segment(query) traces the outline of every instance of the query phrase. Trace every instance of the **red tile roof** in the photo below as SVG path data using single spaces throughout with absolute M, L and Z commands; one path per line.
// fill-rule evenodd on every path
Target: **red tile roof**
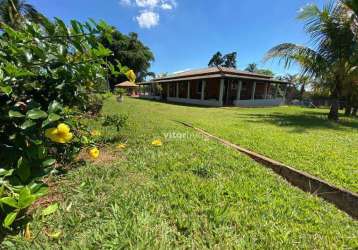
M 154 81 L 159 81 L 168 80 L 179 79 L 183 78 L 200 76 L 219 75 L 224 76 L 229 75 L 233 75 L 251 77 L 255 77 L 263 79 L 270 79 L 273 77 L 265 75 L 254 73 L 246 71 L 242 71 L 235 69 L 231 68 L 219 67 L 212 67 L 210 68 L 200 69 L 187 71 L 158 78 L 154 79 Z

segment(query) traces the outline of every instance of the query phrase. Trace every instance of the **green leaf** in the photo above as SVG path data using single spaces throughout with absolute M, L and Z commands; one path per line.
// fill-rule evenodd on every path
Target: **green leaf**
M 42 215 L 45 216 L 52 214 L 57 211 L 59 207 L 58 203 L 56 203 L 51 205 L 50 205 L 42 211 Z
M 18 208 L 18 203 L 14 198 L 10 197 L 4 197 L 0 199 L 0 203 L 2 203 L 14 208 Z
M 56 159 L 48 159 L 44 161 L 43 160 L 42 165 L 44 167 L 48 167 L 54 165 L 56 163 Z
M 2 185 L 0 188 L 0 197 L 2 197 L 4 193 L 5 189 L 6 188 Z
M 12 118 L 20 118 L 24 117 L 24 115 L 17 111 L 11 110 L 9 112 L 9 117 Z
M 20 178 L 22 182 L 25 182 L 30 177 L 31 173 L 30 167 L 28 161 L 25 160 L 24 161 L 22 157 L 18 160 L 17 166 L 16 173 Z
M 2 92 L 9 96 L 12 92 L 12 88 L 9 86 L 0 86 L 0 92 Z
M 61 111 L 63 110 L 63 106 L 58 101 L 54 100 L 55 101 L 52 101 L 48 107 L 48 112 L 51 113 Z
M 34 108 L 36 109 L 32 109 L 28 111 L 26 115 L 27 117 L 28 118 L 34 120 L 45 118 L 48 116 L 47 113 L 38 108 Z
M 48 193 L 48 187 L 43 186 L 37 190 L 33 192 L 33 194 L 36 198 L 36 199 L 45 195 Z
M 31 120 L 27 120 L 19 127 L 24 130 L 25 130 L 37 124 L 35 123 L 37 122 L 35 122 Z
M 57 121 L 61 119 L 61 116 L 58 115 L 54 113 L 50 113 L 47 119 L 42 123 L 42 127 L 44 128 L 45 127 L 51 123 Z
M 11 176 L 14 171 L 14 169 L 7 170 L 5 169 L 0 169 L 0 176 L 6 177 Z
M 4 220 L 3 225 L 5 228 L 9 228 L 10 225 L 12 225 L 16 218 L 18 214 L 18 211 L 13 211 L 15 212 L 12 212 L 8 214 L 7 215 Z
M 23 208 L 22 209 L 26 208 L 32 204 L 36 199 L 36 196 L 35 196 L 31 194 L 31 190 L 27 186 L 23 188 L 22 188 L 20 192 L 18 203 L 19 208 Z
M 55 231 L 50 233 L 47 233 L 47 236 L 50 238 L 55 239 L 59 239 L 62 233 L 62 231 L 58 230 Z

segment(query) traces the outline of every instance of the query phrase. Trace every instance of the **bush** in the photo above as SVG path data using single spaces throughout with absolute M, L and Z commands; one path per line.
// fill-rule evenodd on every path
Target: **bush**
M 59 18 L 52 22 L 44 20 L 42 26 L 28 21 L 17 30 L 1 23 L 0 52 L 0 220 L 5 228 L 9 228 L 24 211 L 28 207 L 40 197 L 46 193 L 47 188 L 41 181 L 44 176 L 51 172 L 56 164 L 70 162 L 80 149 L 83 141 L 83 129 L 78 122 L 78 117 L 74 116 L 73 110 L 84 110 L 89 107 L 92 113 L 98 113 L 103 104 L 91 95 L 97 90 L 97 81 L 102 86 L 108 68 L 115 72 L 114 66 L 107 67 L 103 58 L 112 53 L 97 42 L 97 34 L 108 35 L 113 30 L 103 22 L 97 23 L 90 21 L 83 24 L 76 21 L 71 21 L 71 27 L 67 27 Z
M 103 99 L 98 95 L 92 95 L 89 99 L 86 105 L 85 110 L 87 113 L 93 116 L 98 115 L 102 109 L 103 105 Z
M 114 126 L 116 129 L 118 133 L 122 127 L 123 128 L 126 124 L 128 119 L 128 115 L 124 114 L 120 114 L 122 115 L 108 115 L 104 117 L 104 121 L 102 125 L 106 127 L 110 126 Z

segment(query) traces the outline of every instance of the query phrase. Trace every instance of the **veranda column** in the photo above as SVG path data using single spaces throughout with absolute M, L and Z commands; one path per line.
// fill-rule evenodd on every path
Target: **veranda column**
M 254 81 L 253 84 L 252 90 L 252 94 L 251 99 L 254 100 L 255 99 L 256 85 L 256 81 Z
M 205 98 L 205 94 L 206 82 L 204 79 L 202 82 L 201 97 L 202 102 Z
M 176 98 L 179 98 L 179 82 L 177 82 L 176 85 Z
M 170 94 L 170 90 L 169 92 L 170 88 L 170 84 L 169 83 L 165 86 L 167 86 L 167 97 L 171 97 L 169 96 Z
M 190 99 L 190 89 L 191 85 L 190 81 L 188 81 L 187 92 L 187 99 Z
M 236 99 L 238 102 L 241 98 L 242 83 L 242 82 L 240 79 L 238 83 L 237 95 Z
M 274 99 L 276 99 L 278 94 L 278 89 L 279 85 L 277 84 L 276 83 L 276 88 L 275 92 Z
M 220 81 L 220 85 L 219 98 L 219 105 L 222 106 L 223 106 L 223 99 L 224 91 L 225 79 L 221 79 Z
M 264 95 L 264 99 L 267 99 L 268 91 L 269 84 L 267 83 L 265 83 L 265 90 Z

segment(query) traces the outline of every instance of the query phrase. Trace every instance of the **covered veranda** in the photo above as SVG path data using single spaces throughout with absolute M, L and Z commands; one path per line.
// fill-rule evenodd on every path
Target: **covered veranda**
M 215 69 L 210 68 L 205 70 L 185 72 L 181 74 L 152 80 L 154 81 L 141 84 L 140 93 L 140 97 L 149 98 L 162 99 L 173 102 L 209 106 L 245 106 L 249 107 L 254 106 L 277 106 L 283 104 L 285 101 L 286 88 L 288 83 L 276 80 L 268 76 L 230 69 L 221 68 Z M 157 89 L 158 85 L 160 85 L 160 94 Z

